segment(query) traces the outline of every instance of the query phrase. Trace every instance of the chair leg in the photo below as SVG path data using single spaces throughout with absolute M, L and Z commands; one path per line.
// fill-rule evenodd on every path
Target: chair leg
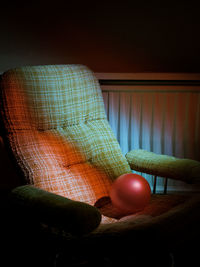
M 170 253 L 171 265 L 170 267 L 175 267 L 175 264 L 174 257 L 173 253 Z
M 158 176 L 154 175 L 154 179 L 153 190 L 153 194 L 157 193 L 156 192 L 156 187 L 157 181 L 157 177 Z
M 165 178 L 164 186 L 164 190 L 163 193 L 166 194 L 167 194 L 167 190 L 168 178 Z
M 153 194 L 156 194 L 157 178 L 157 177 L 158 176 L 154 175 L 154 179 L 153 190 Z M 169 178 L 165 178 L 164 183 L 164 187 L 163 194 L 167 194 L 168 179 Z

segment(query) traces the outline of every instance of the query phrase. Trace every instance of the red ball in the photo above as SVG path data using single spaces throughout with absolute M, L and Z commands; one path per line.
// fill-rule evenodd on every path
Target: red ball
M 149 203 L 151 196 L 151 189 L 149 185 L 149 184 L 145 178 L 139 175 L 130 173 L 131 174 L 125 174 L 118 177 L 113 183 L 111 187 L 110 193 L 110 197 L 113 205 L 115 207 L 121 211 L 125 214 L 135 213 L 136 212 L 143 210 L 145 206 Z

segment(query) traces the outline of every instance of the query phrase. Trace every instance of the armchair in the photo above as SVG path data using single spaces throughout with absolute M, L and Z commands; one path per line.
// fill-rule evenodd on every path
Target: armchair
M 124 156 L 106 118 L 100 87 L 92 72 L 83 65 L 50 65 L 48 66 L 29 66 L 9 70 L 2 75 L 1 84 L 1 114 L 4 133 L 4 140 L 21 174 L 24 185 L 14 189 L 11 193 L 10 202 L 13 212 L 17 212 L 26 224 L 31 221 L 38 222 L 41 228 L 56 238 L 59 249 L 56 253 L 56 266 L 64 266 L 70 257 L 77 262 L 86 258 L 85 266 L 94 266 L 95 258 L 100 258 L 101 266 L 112 266 L 120 262 L 128 266 L 133 266 L 133 253 L 135 266 L 144 266 L 147 262 L 156 266 L 170 266 L 174 260 L 174 254 L 180 247 L 199 235 L 199 228 L 200 216 L 198 210 L 200 206 L 199 196 L 193 195 L 153 195 L 150 203 L 143 211 L 131 216 L 123 217 L 114 209 L 109 198 L 109 191 L 113 181 L 122 174 L 130 173 L 134 170 L 196 183 L 200 182 L 200 163 L 194 160 L 178 159 L 141 150 L 132 151 Z M 148 257 L 142 257 L 141 248 Z M 28 212 L 29 218 L 22 216 Z M 157 248 L 158 258 L 154 255 Z

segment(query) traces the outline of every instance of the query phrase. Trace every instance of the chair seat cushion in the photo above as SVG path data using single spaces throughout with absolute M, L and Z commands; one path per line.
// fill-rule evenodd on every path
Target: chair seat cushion
M 105 197 L 96 202 L 95 206 L 99 209 L 101 213 L 104 217 L 102 219 L 102 223 L 110 223 L 120 221 L 118 222 L 125 221 L 129 221 L 129 220 L 135 223 L 137 222 L 137 223 L 149 220 L 154 217 L 156 217 L 167 212 L 178 205 L 182 204 L 192 197 L 190 195 L 178 194 L 171 194 L 167 195 L 159 194 L 153 194 L 151 197 L 150 203 L 141 211 L 133 214 L 129 214 L 129 215 L 124 214 L 112 205 L 110 197 Z
M 14 136 L 12 133 L 8 135 L 10 144 L 21 167 L 25 174 L 26 182 L 33 184 L 37 187 L 66 197 L 71 199 L 85 202 L 92 205 L 101 197 L 108 196 L 110 187 L 114 179 L 124 173 L 132 172 L 125 158 L 121 152 L 120 148 L 108 124 L 107 120 L 101 119 L 71 126 L 43 131 L 33 130 L 20 130 L 16 131 Z

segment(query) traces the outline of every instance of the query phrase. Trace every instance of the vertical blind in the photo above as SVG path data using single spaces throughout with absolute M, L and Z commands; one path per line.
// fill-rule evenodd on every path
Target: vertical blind
M 107 116 L 111 127 L 118 140 L 124 154 L 133 149 L 143 149 L 157 153 L 165 154 L 183 158 L 195 159 L 200 161 L 200 86 L 187 86 L 183 85 L 175 86 L 171 85 L 163 86 L 154 86 L 146 84 L 145 86 L 115 85 L 101 85 Z M 195 186 L 190 186 L 178 181 L 169 180 L 168 185 L 168 190 L 182 191 L 189 190 L 196 190 Z M 164 178 L 158 178 L 158 191 L 163 190 L 164 182 Z M 152 188 L 153 184 L 153 177 L 146 174 L 142 174 L 149 182 Z

